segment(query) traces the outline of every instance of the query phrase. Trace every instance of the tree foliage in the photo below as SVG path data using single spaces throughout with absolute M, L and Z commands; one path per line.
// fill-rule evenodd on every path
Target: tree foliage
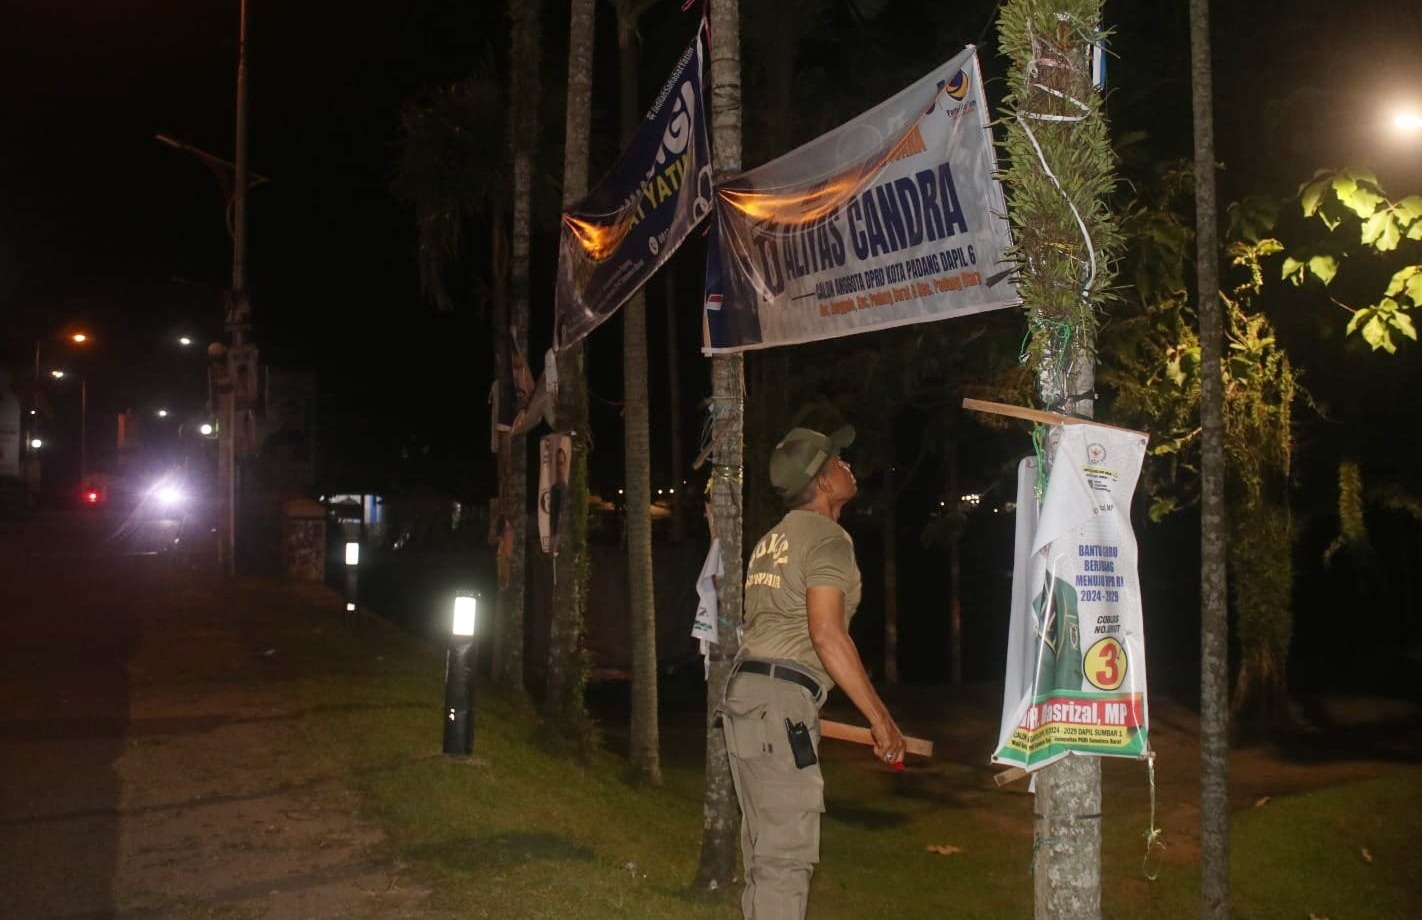
M 1322 170 L 1299 188 L 1298 201 L 1303 217 L 1315 219 L 1327 229 L 1327 236 L 1317 243 L 1301 243 L 1282 261 L 1281 276 L 1299 287 L 1312 281 L 1330 288 L 1344 263 L 1364 254 L 1389 261 L 1396 267 L 1380 294 L 1374 292 L 1368 304 L 1356 308 L 1334 298 L 1334 303 L 1351 313 L 1345 332 L 1360 335 L 1372 350 L 1396 354 L 1400 337 L 1418 341 L 1412 311 L 1422 305 L 1422 246 L 1411 245 L 1422 242 L 1422 196 L 1411 195 L 1394 202 L 1387 197 L 1372 172 L 1347 168 L 1335 171 Z M 1410 264 L 1397 265 L 1391 254 L 1404 257 Z

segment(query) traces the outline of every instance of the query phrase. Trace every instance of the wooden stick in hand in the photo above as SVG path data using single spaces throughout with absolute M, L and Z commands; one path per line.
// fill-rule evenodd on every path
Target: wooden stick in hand
M 822 738 L 829 738 L 873 746 L 874 742 L 871 731 L 867 728 L 835 721 L 822 719 L 820 723 L 820 731 Z M 920 738 L 905 736 L 906 752 L 925 757 L 933 757 L 933 742 Z

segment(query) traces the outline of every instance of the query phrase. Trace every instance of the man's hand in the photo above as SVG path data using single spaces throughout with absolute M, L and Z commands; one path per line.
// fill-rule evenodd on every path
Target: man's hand
M 902 733 L 892 718 L 887 716 L 883 721 L 872 723 L 870 727 L 874 742 L 874 751 L 876 756 L 885 762 L 890 764 L 902 762 L 906 747 L 906 742 Z

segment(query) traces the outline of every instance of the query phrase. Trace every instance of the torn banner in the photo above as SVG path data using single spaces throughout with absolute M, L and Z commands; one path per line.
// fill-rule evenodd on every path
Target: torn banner
M 1096 425 L 1074 424 L 1062 426 L 1054 463 L 1039 511 L 1036 499 L 1037 461 L 1029 458 L 1019 466 L 1015 568 L 1000 740 L 991 761 L 1033 771 L 1071 753 L 1129 757 L 1141 757 L 1149 750 L 1146 663 L 1136 543 L 1130 521 L 1130 506 L 1148 441 L 1144 434 Z
M 589 195 L 563 212 L 555 301 L 554 347 L 561 350 L 576 343 L 612 315 L 662 265 L 710 210 L 712 169 L 702 103 L 702 46 L 700 33 L 684 53 L 626 149 L 610 171 Z
M 970 46 L 900 93 L 843 125 L 772 162 L 717 184 L 703 321 L 703 351 L 712 354 L 787 345 L 948 318 L 1016 305 L 1020 300 L 1011 279 L 1010 238 L 975 49 Z

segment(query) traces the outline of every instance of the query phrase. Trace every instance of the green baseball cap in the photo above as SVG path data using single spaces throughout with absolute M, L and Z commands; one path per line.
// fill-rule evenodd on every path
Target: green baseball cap
M 853 443 L 856 434 L 852 426 L 845 425 L 829 435 L 807 428 L 797 427 L 788 432 L 774 448 L 770 461 L 770 481 L 777 493 L 787 501 L 799 496 L 821 470 L 825 462 Z

